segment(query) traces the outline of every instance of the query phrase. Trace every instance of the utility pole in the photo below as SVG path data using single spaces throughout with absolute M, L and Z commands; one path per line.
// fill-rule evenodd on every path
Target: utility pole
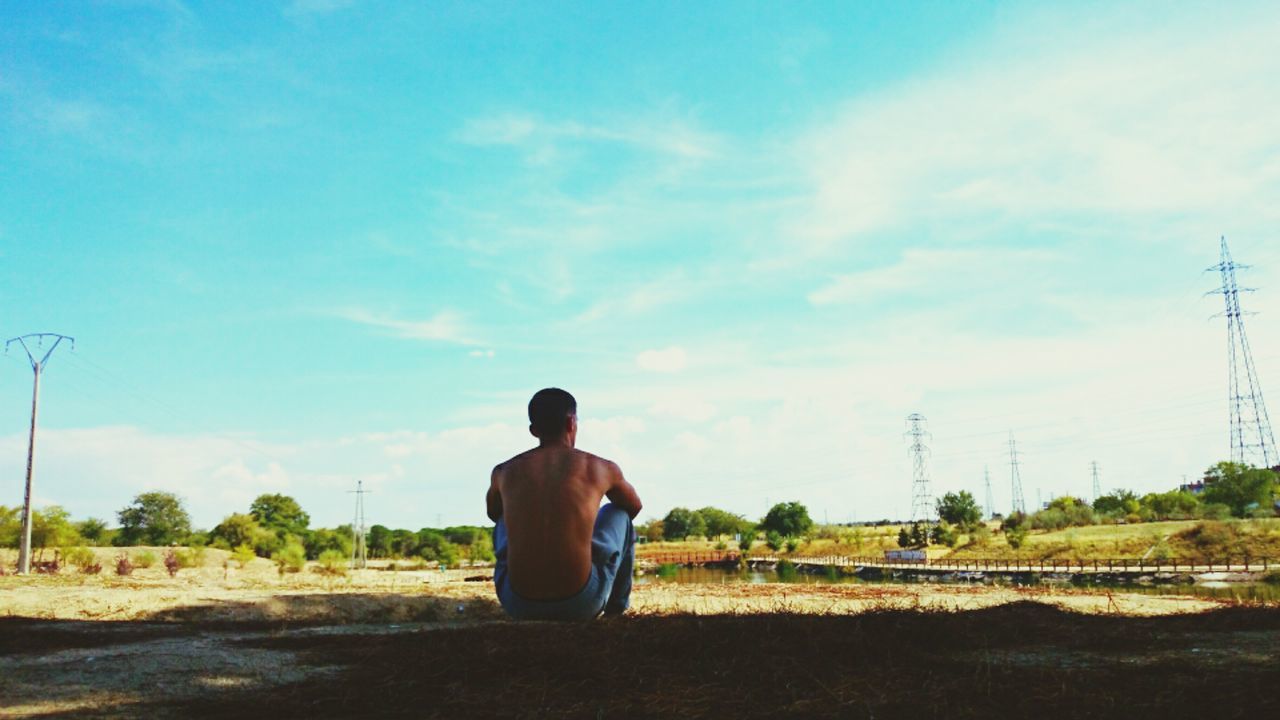
M 1102 495 L 1099 473 L 1099 467 L 1096 460 L 1091 462 L 1092 479 L 1093 499 L 1095 501 Z
M 1248 314 L 1240 309 L 1239 292 L 1253 292 L 1254 288 L 1241 288 L 1237 286 L 1235 270 L 1250 267 L 1233 262 L 1225 237 L 1221 237 L 1220 263 L 1205 270 L 1220 272 L 1222 286 L 1206 294 L 1222 294 L 1227 308 L 1217 316 L 1227 317 L 1228 331 L 1229 386 L 1228 392 L 1230 423 L 1231 457 L 1234 462 L 1270 468 L 1280 464 L 1280 453 L 1277 449 L 1261 389 L 1256 373 L 1242 317 Z
M 1021 512 L 1025 514 L 1026 510 L 1019 470 L 1018 452 L 1016 448 L 1016 443 L 1012 431 L 1010 431 L 1009 442 L 1011 474 L 1012 508 L 1014 512 Z
M 364 569 L 367 564 L 367 556 L 365 524 L 364 495 L 371 492 L 363 489 L 363 479 L 357 479 L 357 490 L 347 492 L 356 494 L 356 508 L 352 527 L 353 531 L 353 544 L 351 562 L 351 569 Z
M 993 517 L 995 514 L 995 507 L 989 471 L 989 467 L 984 465 L 985 500 L 986 504 L 985 510 L 988 517 Z
M 911 441 L 909 451 L 913 459 L 913 474 L 911 522 L 928 522 L 932 520 L 935 510 L 929 490 L 927 459 L 929 452 L 926 441 L 932 437 L 925 427 L 926 418 L 917 412 L 907 416 L 908 430 L 906 435 Z
M 30 566 L 32 523 L 32 492 L 34 468 L 35 441 L 37 425 L 40 379 L 50 357 L 54 351 L 63 340 L 67 340 L 74 350 L 74 338 L 54 333 L 36 333 L 13 338 L 6 342 L 5 347 L 6 353 L 12 343 L 18 343 L 27 354 L 34 376 L 27 466 L 22 517 L 19 556 L 17 572 L 21 574 L 29 574 Z M 35 356 L 42 348 L 47 337 L 52 339 L 51 345 L 38 361 Z M 37 348 L 36 354 L 32 352 L 28 340 L 33 341 Z

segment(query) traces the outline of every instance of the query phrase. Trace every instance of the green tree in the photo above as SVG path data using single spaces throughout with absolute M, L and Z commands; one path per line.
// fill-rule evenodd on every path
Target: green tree
M 965 532 L 981 523 L 982 511 L 971 493 L 962 490 L 958 493 L 947 493 L 941 498 L 936 501 L 936 509 L 941 520 L 947 523 L 960 526 Z
M 1117 489 L 1108 494 L 1102 495 L 1095 499 L 1093 503 L 1093 508 L 1097 513 L 1105 515 L 1129 515 L 1139 512 L 1140 504 L 1137 494 L 1129 490 Z
M 69 513 L 59 506 L 53 505 L 40 509 L 33 509 L 32 524 L 31 546 L 36 549 L 57 548 L 81 544 L 82 540 L 70 518 Z
M 691 535 L 706 535 L 707 529 L 705 521 L 699 513 L 682 507 L 672 508 L 662 520 L 663 533 L 665 540 L 682 540 Z
M 1190 492 L 1176 490 L 1163 493 L 1150 493 L 1144 496 L 1140 502 L 1141 507 L 1148 510 L 1154 519 L 1160 520 L 1173 519 L 1187 519 L 1195 516 L 1200 506 L 1200 499 Z
M 390 529 L 382 525 L 373 525 L 369 530 L 366 542 L 369 556 L 376 558 L 388 558 L 394 553 L 394 535 Z
M 310 520 L 309 516 L 292 497 L 280 494 L 264 494 L 257 497 L 250 506 L 250 514 L 260 525 L 281 535 L 290 534 L 302 537 L 306 535 Z
M 216 546 L 230 549 L 245 545 L 253 546 L 264 530 L 252 515 L 241 513 L 231 513 L 209 532 L 210 539 Z
M 88 543 L 97 546 L 103 545 L 110 534 L 106 522 L 100 519 L 91 517 L 76 524 L 76 529 L 79 535 Z
M 136 495 L 132 504 L 117 512 L 121 528 L 114 541 L 117 546 L 149 545 L 160 546 L 184 542 L 191 533 L 190 518 L 176 494 L 156 491 Z
M 907 548 L 911 547 L 913 543 L 911 535 L 906 526 L 902 526 L 899 530 L 897 538 L 897 545 L 902 548 Z
M 664 524 L 662 520 L 658 519 L 654 519 L 640 525 L 636 529 L 638 534 L 650 542 L 660 541 L 664 539 Z
M 1207 503 L 1220 503 L 1229 507 L 1233 515 L 1243 518 L 1252 508 L 1264 508 L 1272 511 L 1277 491 L 1277 477 L 1274 471 L 1251 467 L 1242 464 L 1224 461 L 1210 468 L 1206 473 L 1203 501 Z
M 740 533 L 748 523 L 742 516 L 717 508 L 708 506 L 697 510 L 696 513 L 703 518 L 705 525 L 705 534 L 709 537 L 717 537 L 725 535 L 734 535 Z
M 341 553 L 345 557 L 351 558 L 353 546 L 353 535 L 350 526 L 344 526 L 334 529 L 319 528 L 308 533 L 303 544 L 308 559 L 317 559 L 323 554 L 330 551 Z
M 770 509 L 760 525 L 767 531 L 774 531 L 784 536 L 793 537 L 804 535 L 812 529 L 813 523 L 805 506 L 798 502 L 786 502 L 776 504 Z

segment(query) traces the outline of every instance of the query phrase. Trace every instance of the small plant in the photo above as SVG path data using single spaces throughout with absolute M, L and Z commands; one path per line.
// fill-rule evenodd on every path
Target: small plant
M 766 535 L 766 544 L 770 550 L 777 552 L 783 548 L 784 540 L 780 533 L 771 529 Z
M 253 547 L 246 543 L 242 543 L 233 550 L 230 558 L 235 561 L 239 568 L 243 569 L 257 556 Z
M 785 542 L 786 552 L 790 554 L 795 552 L 799 546 L 799 541 L 794 538 L 787 538 Z
M 182 566 L 181 561 L 176 550 L 170 548 L 166 553 L 164 559 L 164 565 L 168 573 L 171 578 L 175 577 Z
M 723 551 L 727 549 L 727 545 L 722 539 L 715 544 L 714 549 L 719 551 Z
M 154 552 L 147 550 L 137 552 L 134 557 L 133 562 L 138 568 L 147 569 L 155 565 L 157 558 Z
M 345 576 L 347 573 L 347 558 L 345 554 L 338 550 L 330 549 L 321 553 L 318 558 L 318 564 L 315 568 L 316 572 L 323 575 L 333 577 Z
M 743 532 L 741 535 L 738 545 L 740 551 L 744 553 L 749 553 L 755 540 L 754 533 L 747 533 Z
M 75 567 L 85 574 L 97 574 L 91 569 L 97 566 L 97 572 L 101 572 L 101 566 L 95 562 L 94 553 L 86 547 L 70 547 L 63 550 L 63 557 L 67 565 Z
M 288 573 L 299 573 L 305 566 L 306 560 L 304 547 L 296 542 L 291 542 L 281 549 L 272 553 L 271 559 L 276 563 L 278 572 L 281 577 Z
M 203 565 L 204 547 L 198 549 L 194 548 L 177 548 L 170 551 L 175 557 L 179 567 L 184 569 L 197 567 Z
M 666 579 L 671 579 L 677 576 L 679 569 L 679 565 L 672 563 L 663 563 L 658 566 L 656 573 L 659 578 Z
M 1024 525 L 1017 525 L 1017 526 L 1005 529 L 1004 534 L 1009 547 L 1015 550 L 1020 549 L 1025 542 L 1028 535 L 1028 528 Z
M 116 574 L 119 576 L 130 576 L 135 568 L 127 553 L 121 553 L 116 560 Z

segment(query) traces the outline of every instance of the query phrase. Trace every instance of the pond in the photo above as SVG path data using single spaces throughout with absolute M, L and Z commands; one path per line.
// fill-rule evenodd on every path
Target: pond
M 723 584 L 740 583 L 757 584 L 770 583 L 815 584 L 911 584 L 932 583 L 949 584 L 982 582 L 973 580 L 911 579 L 867 580 L 830 568 L 828 572 L 816 574 L 798 572 L 794 568 L 742 570 L 695 566 L 664 565 L 636 578 L 636 584 Z M 1255 601 L 1280 602 L 1280 585 L 1261 582 L 1238 583 L 1234 582 L 1205 582 L 1192 584 L 1082 584 L 1077 587 L 1105 588 L 1128 593 L 1156 595 L 1177 595 Z M 996 585 L 1029 585 L 998 576 L 990 576 Z M 1053 580 L 1051 584 L 1065 584 Z

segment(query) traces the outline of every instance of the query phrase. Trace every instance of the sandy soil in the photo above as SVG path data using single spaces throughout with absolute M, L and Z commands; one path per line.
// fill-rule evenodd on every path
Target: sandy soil
M 85 575 L 70 570 L 59 576 L 0 576 L 0 716 L 16 717 L 55 712 L 123 714 L 135 702 L 200 697 L 231 688 L 264 688 L 296 682 L 331 669 L 301 662 L 291 651 L 245 646 L 248 639 L 297 635 L 371 635 L 506 622 L 493 597 L 489 569 L 397 571 L 365 570 L 344 578 L 327 578 L 313 571 L 280 577 L 270 562 L 256 561 L 244 569 L 224 569 L 216 557 L 214 565 L 181 571 L 172 579 L 160 566 L 136 571 L 133 576 Z M 1141 616 L 1166 615 L 1206 610 L 1218 604 L 1204 599 L 1115 593 L 1099 594 L 1071 589 L 925 585 L 676 585 L 656 583 L 637 586 L 633 595 L 634 615 L 785 613 L 843 615 L 888 608 L 977 609 L 1030 599 L 1079 612 Z

